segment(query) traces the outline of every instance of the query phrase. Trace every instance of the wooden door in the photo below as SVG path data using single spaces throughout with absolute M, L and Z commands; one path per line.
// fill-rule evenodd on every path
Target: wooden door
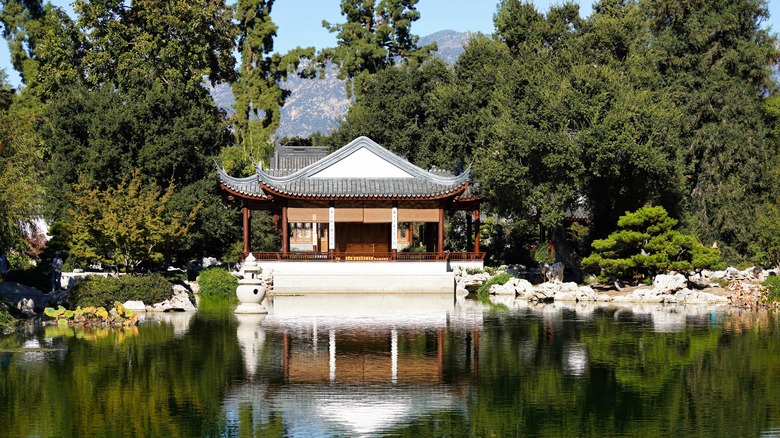
M 336 237 L 336 250 L 340 253 L 389 253 L 390 249 L 390 234 L 391 224 L 387 223 L 365 223 L 337 222 L 335 231 Z

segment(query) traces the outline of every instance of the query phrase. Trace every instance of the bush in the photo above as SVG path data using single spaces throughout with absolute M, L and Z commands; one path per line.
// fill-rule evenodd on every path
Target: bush
M 477 297 L 487 297 L 489 294 L 490 287 L 495 284 L 502 285 L 506 284 L 512 277 L 512 275 L 508 273 L 504 272 L 497 275 L 491 278 L 485 283 L 478 288 L 477 293 Z
M 681 233 L 673 229 L 679 221 L 670 217 L 665 209 L 660 207 L 644 207 L 632 212 L 628 212 L 619 218 L 617 230 L 604 239 L 592 241 L 593 253 L 581 261 L 586 272 L 599 274 L 599 281 L 608 282 L 619 280 L 635 281 L 642 278 L 651 278 L 658 274 L 673 271 L 683 272 L 708 268 L 718 263 L 721 254 L 717 249 L 705 247 L 694 236 Z
M 775 275 L 767 277 L 761 285 L 764 286 L 768 289 L 769 293 L 769 300 L 775 302 L 780 301 L 780 276 L 773 276 Z
M 238 280 L 225 269 L 216 267 L 206 269 L 201 272 L 198 278 L 198 282 L 200 290 L 199 294 L 202 296 L 216 297 L 228 299 L 234 298 L 236 293 L 236 289 L 238 285 Z
M 72 307 L 100 306 L 108 308 L 112 307 L 115 300 L 123 303 L 129 300 L 136 301 L 142 301 L 146 304 L 158 303 L 171 298 L 172 294 L 172 284 L 160 274 L 154 274 L 144 276 L 126 275 L 118 277 L 111 277 L 89 276 L 78 283 L 71 292 L 69 300 Z
M 11 307 L 9 303 L 3 299 L 0 299 L 0 331 L 6 328 L 12 327 L 16 324 L 17 320 L 10 312 Z

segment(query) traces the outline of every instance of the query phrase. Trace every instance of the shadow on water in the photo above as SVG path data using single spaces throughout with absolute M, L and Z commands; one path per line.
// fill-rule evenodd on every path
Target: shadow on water
M 15 436 L 541 436 L 666 436 L 671 435 L 770 436 L 780 428 L 780 360 L 780 325 L 776 314 L 701 306 L 530 305 L 521 301 L 497 299 L 493 306 L 449 296 L 322 295 L 273 298 L 267 315 L 233 315 L 236 303 L 201 300 L 199 313 L 146 314 L 135 331 L 61 332 L 52 327 L 32 326 L 0 339 L 0 435 Z

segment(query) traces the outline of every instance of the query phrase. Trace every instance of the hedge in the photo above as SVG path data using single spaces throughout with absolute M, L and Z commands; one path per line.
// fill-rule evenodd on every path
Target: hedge
M 228 299 L 235 298 L 238 284 L 236 277 L 230 274 L 226 269 L 214 267 L 203 270 L 198 277 L 199 295 L 206 297 L 216 297 Z
M 127 275 L 116 277 L 89 276 L 77 283 L 69 297 L 69 301 L 72 307 L 81 306 L 97 306 L 112 307 L 115 301 L 124 302 L 129 300 L 136 301 L 143 301 L 146 305 L 160 302 L 172 298 L 172 284 L 160 274 L 144 275 L 145 276 Z

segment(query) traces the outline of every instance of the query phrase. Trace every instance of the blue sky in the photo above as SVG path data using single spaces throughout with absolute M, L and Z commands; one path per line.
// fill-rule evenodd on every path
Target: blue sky
M 320 25 L 323 19 L 335 24 L 343 20 L 340 14 L 339 0 L 276 0 L 272 14 L 272 18 L 279 28 L 275 44 L 276 51 L 284 52 L 297 46 L 314 46 L 318 48 L 334 46 L 336 42 L 335 35 L 329 33 Z M 419 0 L 418 7 L 422 18 L 413 24 L 413 33 L 422 36 L 446 29 L 489 33 L 493 31 L 493 17 L 498 0 Z M 20 80 L 18 75 L 11 66 L 6 41 L 0 41 L 0 66 L 6 71 L 10 83 L 14 86 L 18 86 Z M 780 0 L 770 0 L 769 5 L 771 16 L 770 20 L 765 26 L 771 26 L 775 32 L 780 31 Z M 555 0 L 534 0 L 538 10 L 546 11 L 551 3 L 560 3 Z M 580 0 L 582 17 L 591 14 L 591 0 Z M 70 5 L 71 0 L 56 0 L 51 3 L 62 6 L 71 11 Z

